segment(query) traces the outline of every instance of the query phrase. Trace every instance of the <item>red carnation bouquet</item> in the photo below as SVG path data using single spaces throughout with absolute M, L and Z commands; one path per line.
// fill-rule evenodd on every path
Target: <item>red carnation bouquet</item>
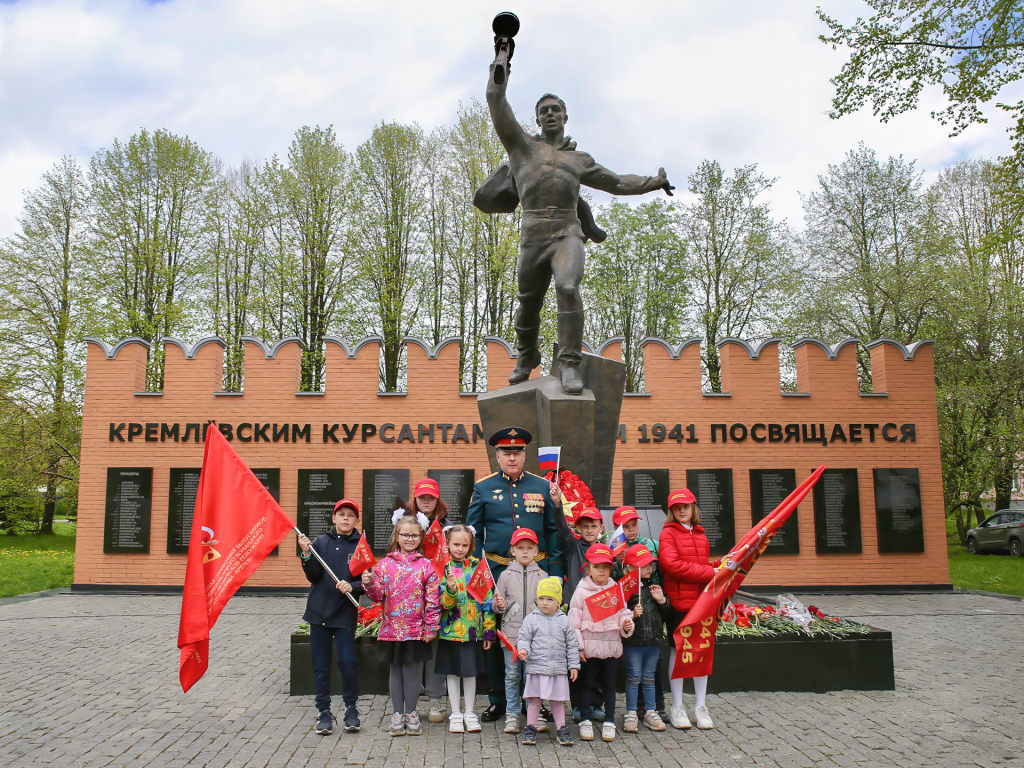
M 575 513 L 587 507 L 597 507 L 594 498 L 588 486 L 576 475 L 567 470 L 561 470 L 558 475 L 558 485 L 562 493 L 563 499 L 562 509 L 566 517 L 572 523 Z M 554 472 L 548 472 L 545 476 L 549 482 L 553 482 Z

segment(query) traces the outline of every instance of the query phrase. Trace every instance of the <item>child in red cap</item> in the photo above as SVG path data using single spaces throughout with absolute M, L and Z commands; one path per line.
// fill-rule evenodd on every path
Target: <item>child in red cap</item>
M 624 732 L 637 732 L 639 720 L 637 711 L 638 695 L 642 684 L 646 713 L 642 722 L 651 730 L 664 731 L 666 726 L 653 706 L 655 699 L 655 681 L 664 633 L 664 622 L 672 618 L 672 609 L 660 586 L 653 579 L 653 573 L 657 559 L 645 544 L 635 544 L 626 551 L 624 567 L 626 574 L 640 568 L 641 584 L 639 594 L 630 597 L 626 606 L 631 610 L 636 627 L 634 633 L 623 641 L 626 672 L 626 712 L 623 723 Z
M 684 487 L 669 494 L 669 518 L 663 527 L 660 538 L 660 564 L 666 594 L 674 611 L 668 627 L 670 639 L 690 608 L 696 601 L 704 587 L 713 577 L 716 563 L 709 563 L 710 547 L 701 524 L 700 512 L 694 494 Z M 710 669 L 698 671 L 693 677 L 696 699 L 695 715 L 699 729 L 711 729 L 713 725 L 705 704 L 707 681 Z M 691 725 L 682 701 L 684 684 L 684 677 L 670 679 L 672 698 L 671 724 L 677 729 L 689 729 Z M 675 670 L 676 652 L 674 642 L 670 642 L 670 669 Z M 715 640 L 712 632 L 710 643 Z
M 599 621 L 593 621 L 585 600 L 615 584 L 611 576 L 614 560 L 608 545 L 597 543 L 587 549 L 587 573 L 579 583 L 570 603 L 569 616 L 577 632 L 580 650 L 582 684 L 580 688 L 580 738 L 586 741 L 593 740 L 594 732 L 591 720 L 593 713 L 591 698 L 593 684 L 600 680 L 605 696 L 605 719 L 602 731 L 602 741 L 612 741 L 615 737 L 614 713 L 615 703 L 615 677 L 617 662 L 623 651 L 622 638 L 631 636 L 635 628 L 629 610 L 624 606 L 615 614 Z
M 399 498 L 397 506 L 403 509 L 405 514 L 419 518 L 422 524 L 425 519 L 427 528 L 436 518 L 443 526 L 449 510 L 448 505 L 441 499 L 438 482 L 431 478 L 423 478 L 415 483 L 411 501 L 403 504 Z M 428 722 L 433 723 L 445 722 L 446 710 L 441 698 L 446 694 L 446 676 L 434 673 L 438 640 L 431 642 L 431 660 L 425 664 L 424 677 L 424 687 L 428 700 Z

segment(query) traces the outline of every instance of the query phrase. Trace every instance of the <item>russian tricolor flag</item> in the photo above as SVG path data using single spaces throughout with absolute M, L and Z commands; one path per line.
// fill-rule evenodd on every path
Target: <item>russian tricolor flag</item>
M 538 453 L 538 461 L 540 472 L 557 471 L 559 465 L 560 453 L 560 446 L 552 447 L 540 447 Z

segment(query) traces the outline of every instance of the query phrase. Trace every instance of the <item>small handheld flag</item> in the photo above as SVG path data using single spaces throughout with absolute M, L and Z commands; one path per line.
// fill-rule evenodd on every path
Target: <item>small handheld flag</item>
M 626 535 L 625 537 L 623 526 L 619 525 L 611 535 L 606 543 L 609 548 L 612 549 L 614 557 L 618 557 L 626 548 Z
M 511 661 L 509 666 L 514 666 L 519 657 L 518 656 L 518 651 L 508 638 L 501 630 L 497 630 L 497 636 L 503 647 L 509 651 L 511 655 Z
M 558 475 L 557 471 L 559 466 L 560 456 L 560 446 L 550 446 L 548 447 L 540 447 L 538 450 L 538 462 L 540 471 L 543 473 L 554 471 L 556 480 Z
M 377 565 L 377 561 L 368 544 L 365 531 L 363 531 L 354 553 L 349 563 L 349 569 L 352 576 L 355 577 L 359 576 L 365 571 L 373 568 Z
M 435 549 L 434 555 L 430 558 L 432 566 L 437 574 L 439 579 L 443 581 L 445 578 L 445 572 L 447 565 L 451 560 L 447 543 L 443 531 L 440 534 L 440 539 L 438 544 Z
M 466 590 L 476 601 L 481 603 L 486 601 L 494 583 L 493 577 L 490 570 L 485 557 L 481 557 L 467 585 Z
M 435 518 L 426 533 L 424 539 L 424 550 L 427 558 L 433 560 L 437 551 L 438 547 L 445 538 L 441 524 L 438 518 Z
M 641 582 L 640 569 L 636 568 L 623 576 L 618 583 L 622 588 L 624 600 L 628 601 L 634 595 L 639 595 Z
M 586 606 L 593 622 L 597 623 L 615 615 L 626 607 L 621 586 L 617 583 L 585 599 Z

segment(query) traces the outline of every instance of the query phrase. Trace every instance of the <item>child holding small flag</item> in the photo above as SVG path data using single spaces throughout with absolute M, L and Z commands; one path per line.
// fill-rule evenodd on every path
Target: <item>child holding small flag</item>
M 494 607 L 502 613 L 502 630 L 511 644 L 515 644 L 519 630 L 524 620 L 536 606 L 538 583 L 549 576 L 535 560 L 539 550 L 538 536 L 530 528 L 517 528 L 511 538 L 513 560 L 498 578 L 494 598 Z M 507 648 L 504 652 L 505 662 L 505 694 L 506 698 L 505 733 L 517 735 L 520 731 L 519 716 L 521 712 L 521 683 L 523 672 L 523 664 Z M 546 722 L 541 730 L 546 731 Z
M 337 663 L 342 679 L 342 695 L 346 708 L 344 719 L 344 731 L 358 731 L 360 727 L 359 713 L 356 706 L 358 697 L 355 634 L 357 623 L 357 610 L 345 593 L 358 595 L 364 591 L 361 581 L 350 572 L 349 562 L 357 550 L 362 535 L 355 528 L 361 512 L 355 500 L 345 498 L 337 502 L 332 511 L 333 527 L 312 542 L 304 535 L 299 535 L 300 557 L 304 574 L 311 585 L 303 618 L 310 626 L 310 642 L 318 718 L 315 729 L 317 734 L 327 735 L 332 732 L 334 717 L 331 712 L 330 669 L 333 642 L 336 649 Z M 328 576 L 320 562 L 311 553 L 313 547 L 340 580 L 337 584 Z
M 477 599 L 482 595 L 474 588 L 474 576 L 482 561 L 468 554 L 475 549 L 475 537 L 473 531 L 465 525 L 455 525 L 446 530 L 450 559 L 446 568 L 441 597 L 441 620 L 434 667 L 435 674 L 445 676 L 448 689 L 449 702 L 452 710 L 449 720 L 449 731 L 453 733 L 480 732 L 481 725 L 474 711 L 477 675 L 486 672 L 485 652 L 496 638 L 495 616 L 491 606 L 490 589 L 484 587 L 484 600 Z M 460 691 L 464 694 L 464 711 L 460 710 Z
M 569 616 L 576 630 L 580 651 L 582 685 L 580 691 L 580 738 L 588 741 L 594 738 L 591 697 L 593 684 L 600 681 L 605 697 L 605 719 L 601 736 L 604 741 L 615 740 L 614 710 L 615 706 L 615 677 L 617 662 L 623 651 L 622 638 L 633 634 L 634 624 L 629 611 L 625 607 L 621 589 L 611 577 L 614 562 L 611 549 L 606 544 L 594 544 L 587 551 L 587 574 L 579 583 L 570 603 Z
M 653 579 L 653 573 L 657 559 L 645 544 L 634 544 L 625 553 L 625 579 L 636 578 L 635 573 L 639 569 L 639 589 L 627 596 L 627 607 L 631 610 L 636 628 L 631 636 L 623 640 L 626 675 L 626 712 L 623 723 L 624 731 L 634 733 L 638 731 L 639 718 L 637 712 L 638 695 L 641 683 L 643 687 L 643 700 L 647 710 L 643 721 L 645 726 L 654 731 L 664 731 L 666 726 L 652 705 L 655 701 L 655 681 L 664 630 L 664 623 L 672 618 L 672 610 L 661 588 Z
M 527 678 L 525 692 L 528 703 L 527 724 L 523 734 L 523 744 L 536 744 L 537 727 L 543 699 L 549 700 L 556 725 L 558 742 L 563 746 L 571 746 L 573 742 L 567 725 L 564 705 L 569 693 L 569 679 L 577 679 L 581 656 L 577 634 L 570 620 L 560 609 L 562 586 L 559 577 L 543 578 L 537 585 L 536 606 L 524 620 L 518 632 L 518 656 L 525 664 Z
M 440 531 L 449 511 L 448 506 L 441 497 L 438 482 L 431 478 L 422 478 L 414 484 L 412 500 L 402 506 L 406 514 L 415 517 L 422 514 L 430 523 L 426 541 L 425 553 L 429 559 L 435 554 L 429 545 L 430 531 Z M 446 681 L 444 676 L 438 675 L 434 672 L 434 662 L 426 663 L 424 673 L 424 689 L 429 701 L 428 707 L 428 722 L 439 723 L 445 721 L 445 708 L 441 700 L 446 691 Z M 436 659 L 437 639 L 431 645 L 432 659 Z
M 424 662 L 430 659 L 430 643 L 438 635 L 440 614 L 440 579 L 423 551 L 423 528 L 414 517 L 402 516 L 395 524 L 387 556 L 371 571 L 363 571 L 362 581 L 367 595 L 376 602 L 383 602 L 382 625 L 378 635 L 378 660 L 391 665 L 390 688 L 394 709 L 390 730 L 391 736 L 418 735 L 423 732 L 416 707 L 421 688 Z

